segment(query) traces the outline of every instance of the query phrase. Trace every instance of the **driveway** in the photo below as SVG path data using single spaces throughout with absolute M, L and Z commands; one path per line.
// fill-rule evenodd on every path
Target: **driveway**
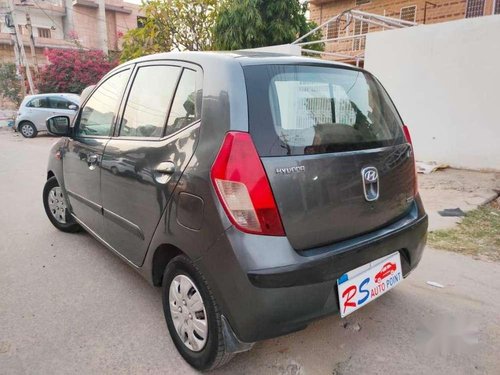
M 0 132 L 0 374 L 189 374 L 196 373 L 181 359 L 169 337 L 162 311 L 160 290 L 151 287 L 129 267 L 87 234 L 67 234 L 57 231 L 46 219 L 41 200 L 48 150 L 55 139 L 43 135 L 29 141 L 8 131 Z M 427 249 L 420 266 L 397 288 L 345 319 L 334 316 L 313 323 L 305 330 L 284 337 L 257 343 L 252 351 L 238 355 L 229 365 L 213 374 L 484 374 L 498 374 L 500 339 L 500 263 L 490 263 L 451 253 Z M 431 287 L 426 281 L 438 282 L 445 288 Z

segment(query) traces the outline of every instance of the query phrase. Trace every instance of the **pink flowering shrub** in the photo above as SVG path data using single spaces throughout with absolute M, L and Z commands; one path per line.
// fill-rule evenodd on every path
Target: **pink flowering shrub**
M 117 61 L 111 61 L 101 50 L 85 50 L 81 49 L 75 50 L 64 50 L 55 49 L 51 50 L 46 50 L 45 54 L 49 62 L 40 72 L 37 84 L 40 93 L 55 92 L 81 93 L 85 87 L 96 84 L 105 74 L 117 65 Z

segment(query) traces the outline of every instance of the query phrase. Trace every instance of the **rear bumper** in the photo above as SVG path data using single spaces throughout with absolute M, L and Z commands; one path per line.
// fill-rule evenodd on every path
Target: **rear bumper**
M 297 253 L 290 246 L 286 238 L 273 238 L 262 236 L 248 236 L 231 227 L 217 242 L 207 257 L 200 259 L 200 267 L 213 287 L 214 294 L 237 337 L 244 342 L 253 342 L 274 337 L 305 328 L 309 322 L 320 317 L 338 312 L 339 307 L 337 293 L 336 280 L 346 272 L 396 251 L 400 252 L 404 277 L 408 275 L 418 264 L 421 259 L 426 240 L 428 219 L 418 199 L 412 210 L 406 217 L 391 225 L 375 232 L 333 245 Z M 260 263 L 266 267 L 258 267 Z
M 335 245 L 325 249 L 325 256 L 293 265 L 260 270 L 253 270 L 248 272 L 248 277 L 254 286 L 262 288 L 279 288 L 319 283 L 331 280 L 335 281 L 346 272 L 355 268 L 392 253 L 396 251 L 400 252 L 403 271 L 405 278 L 420 260 L 423 250 L 421 244 L 425 245 L 428 222 L 427 214 L 408 225 L 391 230 L 391 228 L 385 228 L 379 233 L 369 235 Z

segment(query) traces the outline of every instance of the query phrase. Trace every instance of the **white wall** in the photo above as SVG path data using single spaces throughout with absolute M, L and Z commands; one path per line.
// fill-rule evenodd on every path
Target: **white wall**
M 290 44 L 285 44 L 281 45 L 277 45 L 264 47 L 253 48 L 249 49 L 244 49 L 244 51 L 255 51 L 266 52 L 275 53 L 286 54 L 290 55 L 301 56 L 301 47 L 296 45 Z
M 390 94 L 411 132 L 418 160 L 443 162 L 458 167 L 500 170 L 500 15 L 490 16 L 374 33 L 367 35 L 365 68 L 377 76 Z

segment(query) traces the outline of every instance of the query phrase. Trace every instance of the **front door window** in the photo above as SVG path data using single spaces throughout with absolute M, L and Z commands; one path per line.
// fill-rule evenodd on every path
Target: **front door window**
M 75 131 L 75 137 L 96 136 L 110 136 L 115 118 L 115 114 L 121 98 L 122 93 L 127 83 L 129 75 L 129 70 L 124 70 L 110 77 L 102 84 L 97 89 L 91 96 L 84 106 L 81 112 L 79 124 L 77 124 Z

